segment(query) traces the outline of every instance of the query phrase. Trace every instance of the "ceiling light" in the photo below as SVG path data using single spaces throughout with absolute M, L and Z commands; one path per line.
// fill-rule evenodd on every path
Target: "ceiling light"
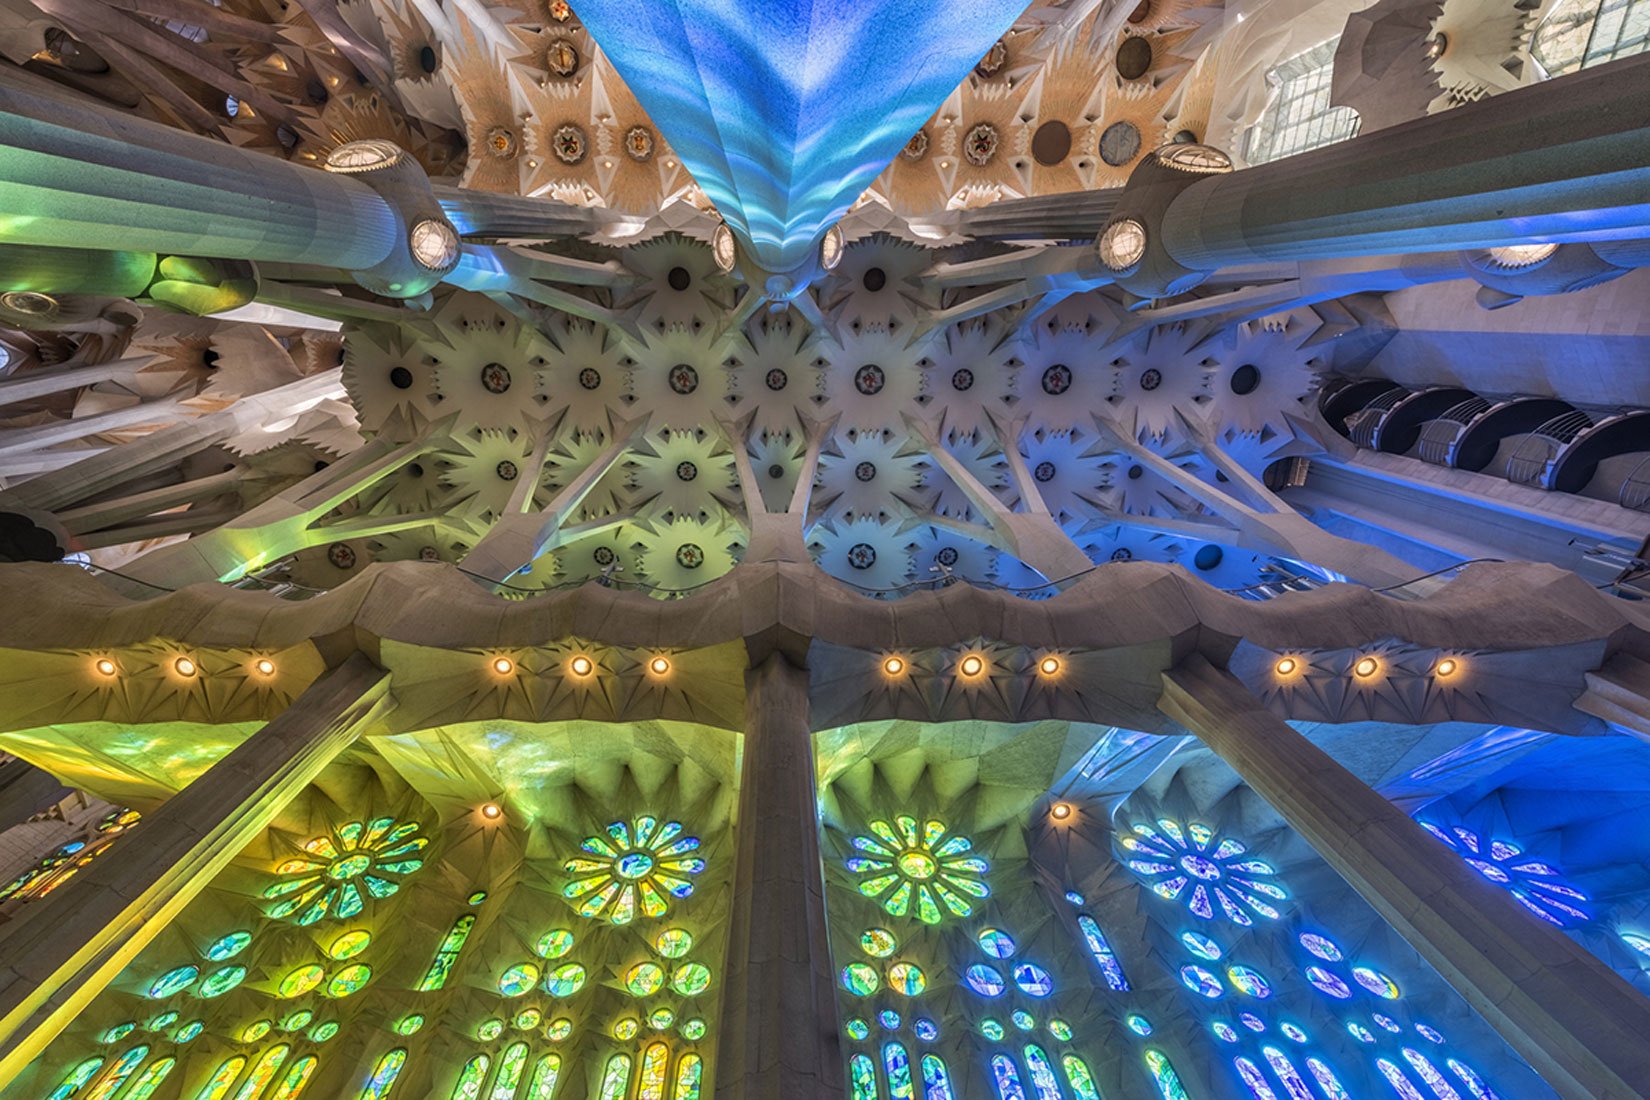
M 494 821 L 501 819 L 503 815 L 503 810 L 496 802 L 487 802 L 481 805 L 480 810 L 481 815 L 486 819 Z
M 97 660 L 94 666 L 97 672 L 105 676 L 114 676 L 118 672 L 118 668 L 116 664 L 112 659 L 105 657 Z
M 178 674 L 187 677 L 192 677 L 198 672 L 198 664 L 191 658 L 185 656 L 175 659 L 173 667 Z
M 492 662 L 492 668 L 499 676 L 506 676 L 511 674 L 514 670 L 515 666 L 513 660 L 507 657 L 502 656 L 495 658 Z
M 264 676 L 270 676 L 274 674 L 276 670 L 274 662 L 267 658 L 260 658 L 254 662 L 254 667 L 255 671 Z
M 1050 655 L 1043 658 L 1038 665 L 1039 672 L 1045 676 L 1052 676 L 1056 674 L 1060 671 L 1061 665 L 1059 658 Z
M 1374 676 L 1379 668 L 1379 662 L 1373 657 L 1367 656 L 1358 660 L 1353 667 L 1353 671 L 1356 676 L 1363 679 L 1367 679 Z
M 414 225 L 409 235 L 409 248 L 415 260 L 422 266 L 432 271 L 447 271 L 456 264 L 460 251 L 459 239 L 454 229 L 443 220 L 430 218 L 422 220 Z
M 980 656 L 971 654 L 963 658 L 959 665 L 959 670 L 964 676 L 971 677 L 980 675 L 984 671 L 985 663 Z
M 731 229 L 723 222 L 718 224 L 712 235 L 712 247 L 713 257 L 719 269 L 724 273 L 731 273 L 735 268 L 737 257 L 737 242 Z
M 662 656 L 657 656 L 652 658 L 648 665 L 650 672 L 657 676 L 665 676 L 670 670 L 671 665 L 668 659 Z
M 1557 243 L 1536 243 L 1492 247 L 1488 251 L 1489 259 L 1494 266 L 1505 269 L 1520 269 L 1534 266 L 1547 260 L 1558 250 Z
M 587 676 L 594 670 L 594 662 L 587 656 L 581 654 L 573 657 L 569 663 L 569 668 L 574 675 L 581 677 Z
M 883 671 L 890 676 L 899 676 L 904 673 L 906 666 L 905 660 L 898 656 L 888 656 L 883 662 Z
M 1275 672 L 1280 676 L 1291 676 L 1297 671 L 1299 664 L 1297 660 L 1292 657 L 1286 656 L 1279 659 L 1275 665 Z
M 821 268 L 826 271 L 831 271 L 840 263 L 845 249 L 845 242 L 843 233 L 839 226 L 833 225 L 825 234 L 821 241 L 819 253 Z
M 1435 675 L 1440 678 L 1448 678 L 1456 674 L 1460 668 L 1460 664 L 1455 658 L 1443 658 L 1437 662 L 1434 668 Z
M 1050 811 L 1051 817 L 1057 820 L 1065 820 L 1072 816 L 1073 812 L 1073 808 L 1069 803 L 1063 802 L 1058 802 L 1053 804 Z
M 1101 260 L 1108 269 L 1118 273 L 1130 271 L 1143 259 L 1147 244 L 1146 229 L 1140 222 L 1130 218 L 1124 218 L 1113 222 L 1105 228 L 1099 239 L 1098 247 Z

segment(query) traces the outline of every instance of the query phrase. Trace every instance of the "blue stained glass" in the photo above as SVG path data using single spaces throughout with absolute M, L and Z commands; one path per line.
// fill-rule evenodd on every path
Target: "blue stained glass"
M 1412 1048 L 1403 1048 L 1402 1053 L 1405 1059 L 1419 1075 L 1439 1100 L 1462 1100 L 1459 1093 L 1426 1057 Z
M 999 1100 L 1027 1100 L 1022 1086 L 1016 1066 L 1010 1058 L 999 1053 L 991 1059 L 992 1072 Z
M 1309 1070 L 1328 1100 L 1353 1100 L 1341 1084 L 1338 1079 L 1325 1063 L 1315 1058 L 1308 1058 L 1306 1062 Z
M 914 1021 L 914 1030 L 919 1039 L 925 1042 L 931 1042 L 938 1038 L 939 1031 L 937 1026 L 931 1019 L 921 1018 Z
M 1029 1044 L 1023 1049 L 1031 1083 L 1038 1100 L 1064 1100 L 1059 1086 L 1059 1082 L 1045 1052 L 1036 1044 Z
M 1346 1027 L 1349 1032 L 1361 1042 L 1371 1044 L 1376 1041 L 1374 1036 L 1367 1028 L 1355 1021 L 1348 1021 Z
M 1454 1059 L 1448 1059 L 1446 1063 L 1449 1067 L 1463 1082 L 1473 1094 L 1476 1100 L 1500 1100 L 1496 1093 L 1468 1066 Z
M 1124 1021 L 1131 1031 L 1140 1036 L 1145 1037 L 1152 1034 L 1152 1026 L 1146 1018 L 1137 1014 L 1131 1014 Z
M 1386 1059 L 1378 1059 L 1376 1066 L 1401 1100 L 1426 1100 L 1395 1064 Z
M 1163 1100 L 1189 1100 L 1188 1094 L 1167 1057 L 1157 1050 L 1147 1050 L 1145 1059 Z
M 1053 981 L 1048 972 L 1034 964 L 1024 963 L 1014 967 L 1013 974 L 1016 985 L 1029 996 L 1040 998 L 1049 996 L 1053 990 Z
M 878 1013 L 878 1022 L 885 1030 L 898 1030 L 901 1024 L 901 1019 L 898 1013 L 892 1010 L 885 1009 Z
M 1320 967 L 1309 967 L 1306 971 L 1306 975 L 1311 984 L 1329 996 L 1341 1000 L 1345 1000 L 1351 998 L 1351 991 L 1344 980 Z
M 975 964 L 968 968 L 965 975 L 968 984 L 976 992 L 983 996 L 990 997 L 1000 996 L 1008 988 L 1000 972 L 989 966 L 982 964 Z
M 1217 1022 L 1212 1025 L 1212 1029 L 1218 1038 L 1229 1043 L 1238 1041 L 1238 1034 L 1229 1024 L 1222 1022 Z
M 1212 999 L 1222 996 L 1224 989 L 1219 979 L 1209 971 L 1199 966 L 1186 966 L 1181 969 L 1180 976 L 1186 987 L 1203 996 Z
M 1280 1029 L 1286 1037 L 1295 1042 L 1299 1043 L 1303 1043 L 1307 1042 L 1309 1038 L 1306 1032 L 1297 1025 L 1289 1022 L 1284 1022 L 1280 1027 Z
M 1273 1071 L 1285 1088 L 1292 1100 L 1316 1100 L 1306 1083 L 1294 1065 L 1282 1051 L 1275 1047 L 1267 1046 L 1262 1052 Z
M 1344 957 L 1343 952 L 1334 942 L 1323 936 L 1312 933 L 1304 933 L 1299 936 L 1299 942 L 1311 953 L 1317 957 L 1326 961 L 1335 962 L 1341 961 Z
M 1234 1064 L 1254 1100 L 1279 1100 L 1268 1083 L 1257 1065 L 1248 1059 L 1242 1057 L 1234 1059 Z
M 875 1066 L 871 1059 L 863 1054 L 855 1054 L 850 1060 L 850 1072 L 852 1087 L 852 1100 L 878 1100 Z
M 977 942 L 986 954 L 998 959 L 1011 957 L 1015 953 L 1016 943 L 1007 933 L 995 928 L 986 928 L 977 935 Z M 1079 923 L 1084 918 L 1079 917 Z
M 1085 899 L 1082 894 L 1075 891 L 1066 891 L 1065 896 L 1066 900 L 1075 906 L 1080 906 L 1086 903 Z
M 924 1088 L 925 1100 L 955 1100 L 945 1063 L 939 1056 L 932 1054 L 925 1054 L 920 1062 Z
M 897 1043 L 888 1043 L 883 1050 L 884 1066 L 890 1091 L 891 1100 L 913 1100 L 913 1086 L 908 1055 L 903 1047 Z
M 1087 1063 L 1075 1055 L 1068 1054 L 1062 1057 L 1062 1064 L 1076 1100 L 1102 1100 Z
M 1195 955 L 1207 961 L 1216 961 L 1222 957 L 1223 951 L 1219 944 L 1210 937 L 1199 932 L 1184 932 L 1180 938 L 1185 947 Z
M 1415 1027 L 1416 1032 L 1435 1044 L 1442 1044 L 1445 1040 L 1441 1033 L 1435 1029 L 1425 1024 L 1417 1023 Z
M 1240 1014 L 1239 1018 L 1245 1027 L 1252 1031 L 1257 1033 L 1264 1032 L 1266 1027 L 1265 1023 L 1257 1016 L 1249 1012 L 1245 1012 Z
M 394 1084 L 406 1061 L 407 1053 L 405 1049 L 395 1049 L 385 1054 L 378 1062 L 365 1086 L 359 1094 L 358 1100 L 384 1100 L 389 1096 Z
M 94 1076 L 104 1063 L 103 1057 L 94 1057 L 85 1060 L 73 1067 L 54 1091 L 48 1095 L 47 1100 L 68 1100 Z
M 1100 968 L 1109 988 L 1115 991 L 1130 991 L 1130 986 L 1115 955 L 1102 931 L 1095 920 L 1087 914 L 1080 914 L 1076 919 L 1088 950 Z
M 1271 987 L 1262 975 L 1250 968 L 1242 966 L 1233 966 L 1228 969 L 1227 975 L 1233 986 L 1246 995 L 1260 999 L 1268 998 L 1271 994 Z

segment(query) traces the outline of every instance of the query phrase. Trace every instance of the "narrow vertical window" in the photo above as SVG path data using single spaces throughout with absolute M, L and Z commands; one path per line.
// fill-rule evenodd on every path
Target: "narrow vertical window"
M 318 1064 L 318 1058 L 314 1055 L 306 1055 L 291 1065 L 270 1100 L 297 1100 L 306 1088 Z
M 529 1049 L 525 1042 L 518 1042 L 508 1047 L 501 1056 L 498 1073 L 491 1094 L 493 1100 L 513 1100 L 524 1072 Z
M 561 1057 L 557 1054 L 551 1053 L 542 1057 L 536 1065 L 529 1086 L 527 1100 L 550 1100 L 558 1082 L 561 1065 Z
M 1476 1100 L 1500 1100 L 1496 1093 L 1468 1066 L 1454 1059 L 1448 1059 L 1446 1063 L 1449 1067 L 1463 1082 L 1472 1093 Z
M 1234 1060 L 1234 1064 L 1245 1084 L 1253 1100 L 1277 1100 L 1276 1094 L 1257 1065 L 1248 1058 L 1239 1057 Z
M 1189 1100 L 1185 1089 L 1168 1058 L 1159 1051 L 1149 1049 L 1145 1055 L 1146 1063 L 1163 1100 Z
M 255 1100 L 274 1077 L 290 1051 L 290 1046 L 283 1044 L 271 1048 L 262 1055 L 254 1065 L 246 1080 L 235 1094 L 235 1100 Z
M 1109 943 L 1095 920 L 1089 914 L 1080 914 L 1076 919 L 1088 950 L 1099 966 L 1109 988 L 1115 991 L 1127 991 L 1131 988 Z
M 1098 1089 L 1088 1066 L 1079 1056 L 1069 1054 L 1062 1057 L 1062 1065 L 1076 1100 L 1101 1100 Z
M 665 1092 L 667 1083 L 668 1049 L 663 1042 L 649 1045 L 643 1053 L 637 1096 L 637 1100 L 665 1100 Z
M 1034 1044 L 1029 1044 L 1023 1049 L 1029 1077 L 1037 1100 L 1064 1100 L 1057 1077 L 1049 1060 L 1042 1048 Z
M 451 1100 L 478 1100 L 491 1063 L 490 1057 L 485 1054 L 476 1054 L 465 1064 L 451 1094 Z
M 130 1089 L 125 1095 L 127 1100 L 148 1100 L 168 1077 L 175 1065 L 175 1058 L 165 1057 L 150 1063 L 137 1078 Z
M 694 1054 L 687 1054 L 682 1057 L 678 1064 L 673 1100 L 699 1100 L 701 1086 L 703 1065 L 701 1056 Z
M 98 1081 L 87 1097 L 87 1100 L 110 1100 L 122 1088 L 135 1072 L 149 1052 L 148 1046 L 138 1046 L 127 1051 L 113 1064 L 102 1079 Z
M 1439 1100 L 1461 1100 L 1460 1094 L 1425 1056 L 1412 1048 L 1403 1048 L 1402 1053 L 1405 1059 L 1419 1075 Z
M 623 1100 L 627 1093 L 632 1066 L 632 1059 L 627 1054 L 615 1054 L 608 1060 L 600 1088 L 599 1100 Z
M 1263 1054 L 1274 1073 L 1290 1095 L 1291 1100 L 1316 1100 L 1308 1086 L 1290 1059 L 1279 1048 L 1268 1046 L 1263 1048 Z
M 365 1086 L 358 1095 L 357 1100 L 384 1100 L 389 1096 L 394 1084 L 406 1062 L 407 1050 L 398 1048 L 387 1053 L 379 1060 Z
M 904 1047 L 897 1043 L 887 1043 L 883 1049 L 884 1066 L 891 1100 L 913 1100 L 913 1084 L 908 1054 Z
M 924 1087 L 925 1100 L 956 1100 L 944 1061 L 937 1055 L 929 1053 L 923 1056 L 920 1063 Z
M 1012 1059 L 1005 1055 L 997 1054 L 991 1060 L 992 1073 L 999 1100 L 1026 1100 L 1017 1069 Z
M 875 1065 L 866 1054 L 855 1054 L 850 1060 L 850 1072 L 852 1087 L 852 1100 L 879 1100 L 877 1086 Z
M 1376 1066 L 1397 1094 L 1403 1100 L 1425 1100 L 1421 1093 L 1417 1090 L 1396 1064 L 1386 1059 L 1378 1059 Z
M 457 919 L 438 947 L 428 970 L 418 986 L 419 991 L 434 991 L 444 987 L 475 922 L 475 914 L 464 914 Z
M 1336 1076 L 1325 1063 L 1315 1058 L 1307 1058 L 1307 1066 L 1328 1100 L 1352 1100 L 1350 1095 L 1341 1084 Z
M 47 1100 L 70 1100 L 103 1066 L 105 1059 L 101 1057 L 93 1057 L 85 1060 L 73 1067 L 54 1091 L 48 1095 Z
M 196 1094 L 195 1100 L 223 1100 L 229 1093 L 247 1063 L 247 1058 L 237 1055 L 223 1061 Z

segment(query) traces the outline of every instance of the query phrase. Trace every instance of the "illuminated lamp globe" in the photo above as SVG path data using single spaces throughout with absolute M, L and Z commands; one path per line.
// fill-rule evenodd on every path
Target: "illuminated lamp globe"
M 1057 802 L 1051 807 L 1050 816 L 1056 820 L 1063 821 L 1071 817 L 1073 813 L 1073 808 L 1069 803 L 1063 802 Z
M 845 239 L 840 227 L 833 225 L 825 234 L 821 241 L 819 254 L 821 268 L 826 271 L 834 270 L 840 262 L 845 250 Z
M 713 257 L 719 269 L 724 273 L 731 273 L 735 267 L 737 259 L 737 244 L 733 231 L 724 223 L 718 224 L 712 235 L 712 249 Z
M 392 142 L 380 139 L 367 139 L 345 143 L 329 153 L 324 166 L 327 171 L 342 174 L 357 174 L 391 166 L 399 162 L 406 155 L 401 148 Z
M 1441 58 L 1447 50 L 1449 45 L 1449 37 L 1441 31 L 1428 40 L 1425 55 L 1429 61 L 1435 61 Z
M 1514 270 L 1532 267 L 1550 258 L 1557 250 L 1559 246 L 1555 243 L 1533 243 L 1493 247 L 1488 250 L 1489 261 L 1493 266 L 1504 269 Z
M 1366 656 L 1358 660 L 1353 667 L 1353 672 L 1357 677 L 1365 679 L 1373 677 L 1379 669 L 1379 662 L 1373 657 Z
M 490 821 L 496 821 L 502 818 L 503 812 L 502 807 L 494 802 L 486 802 L 480 808 L 480 812 L 483 817 Z
M 648 667 L 650 672 L 657 676 L 663 676 L 669 673 L 671 666 L 669 660 L 662 656 L 656 656 L 650 660 Z
M 254 662 L 254 668 L 257 673 L 264 676 L 270 676 L 274 674 L 276 670 L 274 662 L 267 658 L 260 658 Z
M 1162 147 L 1155 152 L 1156 159 L 1163 165 L 1184 172 L 1195 174 L 1221 174 L 1233 171 L 1233 163 L 1226 153 L 1212 146 L 1199 143 L 1179 143 Z
M 888 656 L 883 663 L 883 671 L 890 676 L 898 676 L 902 675 L 906 668 L 906 664 L 903 658 L 896 656 Z
M 1146 228 L 1138 221 L 1128 217 L 1113 222 L 1104 229 L 1099 239 L 1098 247 L 1101 260 L 1106 267 L 1115 272 L 1128 272 L 1138 265 L 1144 256 L 1147 244 Z
M 1437 662 L 1434 668 L 1434 674 L 1440 678 L 1448 678 L 1454 676 L 1460 669 L 1460 662 L 1453 658 L 1443 658 Z
M 1061 663 L 1059 659 L 1052 655 L 1043 657 L 1038 665 L 1038 669 L 1041 674 L 1045 676 L 1051 676 L 1055 675 L 1060 671 Z
M 1275 671 L 1280 676 L 1289 676 L 1294 674 L 1299 667 L 1296 658 L 1286 656 L 1279 659 L 1275 665 Z
M 594 663 L 588 656 L 578 655 L 573 657 L 569 663 L 569 667 L 573 674 L 580 677 L 588 676 L 594 670 Z
M 173 666 L 176 672 L 181 676 L 190 677 L 194 676 L 198 671 L 198 665 L 193 659 L 185 656 L 176 659 Z
M 492 667 L 494 672 L 501 676 L 506 676 L 511 674 L 514 670 L 515 666 L 513 661 L 507 657 L 499 656 L 492 661 Z
M 970 655 L 963 658 L 959 665 L 959 670 L 964 676 L 971 677 L 980 675 L 984 671 L 985 661 L 977 655 Z
M 460 242 L 457 234 L 451 226 L 442 220 L 430 218 L 422 220 L 415 224 L 409 234 L 409 248 L 415 260 L 422 266 L 431 271 L 447 271 L 457 263 L 460 251 Z
M 101 658 L 96 661 L 94 666 L 97 672 L 105 676 L 114 676 L 118 670 L 116 663 L 112 659 L 106 658 Z

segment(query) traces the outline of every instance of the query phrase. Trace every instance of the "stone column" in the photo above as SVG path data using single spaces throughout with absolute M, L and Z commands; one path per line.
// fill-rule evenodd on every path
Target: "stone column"
M 114 857 L 99 860 L 47 898 L 30 906 L 0 933 L 0 1090 L 4 1089 L 283 808 L 388 707 L 388 675 L 358 653 L 314 684 L 284 711 L 132 829 Z
M 1575 1100 L 1642 1100 L 1650 1095 L 1650 1003 L 1618 975 L 1559 930 L 1525 911 L 1512 897 L 1486 880 L 1404 813 L 1262 705 L 1239 680 L 1196 655 L 1166 675 L 1159 709 L 1197 735 L 1258 793 L 1529 1062 L 1561 1096 Z
M 737 856 L 715 1081 L 717 1100 L 841 1100 L 843 1082 L 836 1002 L 825 915 L 814 755 L 808 715 L 808 674 L 775 652 L 746 674 L 746 717 L 737 824 Z

